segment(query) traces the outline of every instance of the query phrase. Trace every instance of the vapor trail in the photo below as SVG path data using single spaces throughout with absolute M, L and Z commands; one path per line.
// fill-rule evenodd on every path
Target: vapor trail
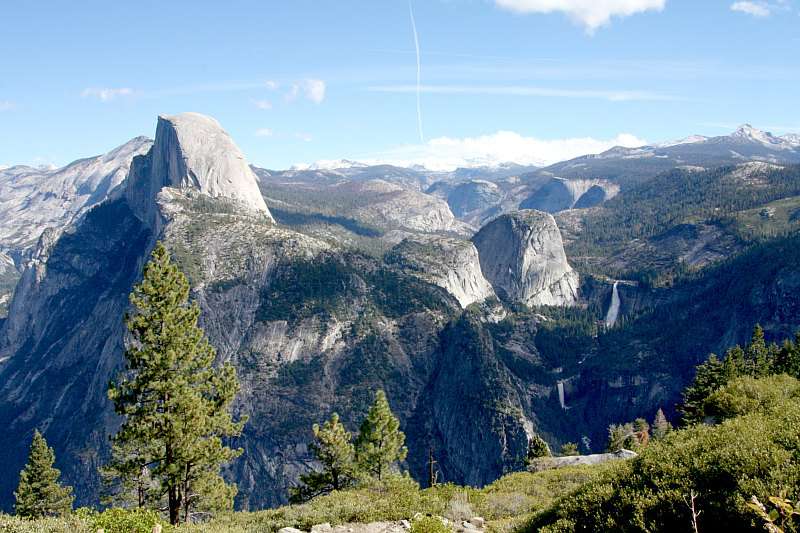
M 417 68 L 416 75 L 417 76 L 416 83 L 417 111 L 418 133 L 419 131 L 420 142 L 424 142 L 424 136 L 422 122 L 421 99 L 421 73 L 420 50 L 418 37 L 411 0 L 409 0 L 409 10 L 413 34 L 416 52 L 416 64 Z

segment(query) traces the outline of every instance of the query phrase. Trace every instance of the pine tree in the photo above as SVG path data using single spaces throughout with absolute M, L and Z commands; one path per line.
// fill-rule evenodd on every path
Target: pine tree
M 567 442 L 561 446 L 560 453 L 561 456 L 579 456 L 580 454 L 577 443 L 571 442 Z
M 672 430 L 672 426 L 667 419 L 662 409 L 659 408 L 654 418 L 652 426 L 653 430 L 653 434 L 652 435 L 654 439 L 659 440 L 663 438 Z
M 526 463 L 531 464 L 538 458 L 551 456 L 552 454 L 548 444 L 540 435 L 534 434 L 528 442 L 526 458 Z
M 636 447 L 638 442 L 636 438 L 634 427 L 630 422 L 625 424 L 613 424 L 609 426 L 608 431 L 609 436 L 607 450 L 609 452 L 616 452 L 622 449 L 627 449 L 629 450 Z
M 18 489 L 14 494 L 16 500 L 15 511 L 18 516 L 29 518 L 39 518 L 47 516 L 61 516 L 71 512 L 73 500 L 72 487 L 68 486 L 63 486 L 59 483 L 60 471 L 53 467 L 55 456 L 53 449 L 48 446 L 44 438 L 37 429 L 34 434 L 29 454 L 28 462 L 21 472 Z
M 771 346 L 767 346 L 763 329 L 758 323 L 754 329 L 750 342 L 745 351 L 745 359 L 747 363 L 745 373 L 753 377 L 763 377 L 769 375 L 772 370 L 772 365 L 774 357 L 775 347 Z
M 396 463 L 405 459 L 408 451 L 404 445 L 405 437 L 404 433 L 399 430 L 399 422 L 392 412 L 384 392 L 380 389 L 376 395 L 375 401 L 361 425 L 355 447 L 357 463 L 363 472 L 380 480 Z
M 335 413 L 321 427 L 316 423 L 313 427 L 315 442 L 311 444 L 310 449 L 322 466 L 322 471 L 309 473 L 301 476 L 301 486 L 291 489 L 290 499 L 291 503 L 302 503 L 315 497 L 332 491 L 345 489 L 353 484 L 355 480 L 355 451 L 351 435 L 340 422 L 339 415 Z
M 786 340 L 776 354 L 774 364 L 774 373 L 785 373 L 794 377 L 800 379 L 800 333 L 797 333 L 794 341 Z
M 106 469 L 130 486 L 133 477 L 140 476 L 146 467 L 158 490 L 140 501 L 157 502 L 165 497 L 171 524 L 188 520 L 193 509 L 230 508 L 236 487 L 225 483 L 219 473 L 221 466 L 242 453 L 223 444 L 222 438 L 239 435 L 245 421 L 234 422 L 230 413 L 232 403 L 239 387 L 234 368 L 228 363 L 216 368 L 212 365 L 217 355 L 198 326 L 199 306 L 188 303 L 189 284 L 186 278 L 171 261 L 164 246 L 158 242 L 145 269 L 142 282 L 136 286 L 129 297 L 136 311 L 125 318 L 133 340 L 125 353 L 127 368 L 109 385 L 109 395 L 117 413 L 123 417 L 123 424 L 113 439 L 114 459 Z
M 683 416 L 683 423 L 687 425 L 699 423 L 705 418 L 704 405 L 707 397 L 713 392 L 726 383 L 732 373 L 736 372 L 734 361 L 738 360 L 737 356 L 731 357 L 730 351 L 724 362 L 719 360 L 716 355 L 712 354 L 707 361 L 697 367 L 695 377 L 691 385 L 684 390 L 683 397 L 683 404 L 680 408 Z

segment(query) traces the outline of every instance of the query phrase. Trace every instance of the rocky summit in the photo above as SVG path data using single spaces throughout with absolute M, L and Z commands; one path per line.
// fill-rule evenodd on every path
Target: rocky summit
M 480 258 L 482 271 L 498 293 L 512 301 L 531 306 L 544 305 L 568 306 L 574 304 L 578 296 L 579 276 L 568 263 L 560 232 L 552 215 L 534 210 L 523 210 L 496 218 L 485 226 L 472 238 Z
M 126 196 L 130 205 L 144 222 L 151 222 L 156 195 L 165 187 L 180 189 L 192 189 L 211 197 L 233 200 L 254 211 L 263 213 L 269 220 L 273 219 L 259 191 L 256 177 L 239 149 L 217 121 L 212 118 L 196 113 L 183 113 L 175 116 L 159 116 L 155 141 L 147 155 L 136 159 L 133 163 L 126 184 Z

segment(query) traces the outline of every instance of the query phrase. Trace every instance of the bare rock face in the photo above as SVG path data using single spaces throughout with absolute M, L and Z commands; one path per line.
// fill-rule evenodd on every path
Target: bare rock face
M 24 166 L 16 166 L 0 171 L 0 221 L 0 251 L 11 251 L 19 263 L 19 255 L 35 247 L 39 237 L 47 228 L 61 228 L 95 205 L 105 200 L 115 188 L 123 182 L 129 170 L 132 160 L 135 156 L 147 153 L 153 143 L 147 137 L 137 137 L 103 155 L 78 160 L 61 168 L 36 168 Z
M 569 209 L 594 207 L 619 194 L 620 186 L 605 179 L 573 179 L 553 178 L 538 189 L 519 205 L 525 209 L 534 209 L 554 213 Z
M 498 217 L 482 228 L 472 239 L 478 251 L 482 271 L 499 295 L 529 306 L 545 305 L 568 306 L 576 302 L 580 278 L 567 261 L 560 232 L 551 214 L 533 210 L 523 210 Z
M 415 236 L 406 238 L 389 253 L 389 259 L 408 273 L 417 276 L 443 288 L 458 300 L 459 304 L 464 308 L 473 303 L 482 301 L 494 295 L 492 287 L 482 273 L 477 250 L 470 241 L 437 236 Z
M 214 198 L 224 198 L 233 200 L 249 210 L 262 213 L 273 220 L 258 187 L 257 179 L 238 147 L 215 119 L 196 113 L 184 113 L 176 116 L 159 116 L 154 145 L 147 155 L 134 160 L 127 183 L 126 195 L 134 211 L 151 227 L 157 226 L 159 220 L 154 208 L 156 195 L 165 187 L 180 189 L 193 189 Z

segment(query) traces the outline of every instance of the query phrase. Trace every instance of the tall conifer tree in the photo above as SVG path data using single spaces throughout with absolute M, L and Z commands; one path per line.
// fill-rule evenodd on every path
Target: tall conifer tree
M 376 395 L 375 401 L 361 425 L 359 434 L 356 444 L 356 457 L 360 468 L 367 474 L 380 480 L 385 476 L 396 463 L 405 459 L 408 451 L 404 445 L 405 437 L 404 433 L 399 430 L 399 421 L 392 412 L 384 391 L 379 390 Z
M 44 438 L 37 429 L 34 434 L 27 464 L 21 472 L 18 489 L 14 494 L 16 500 L 15 511 L 18 516 L 29 518 L 39 518 L 47 516 L 59 516 L 67 514 L 71 511 L 74 497 L 70 486 L 63 486 L 59 483 L 60 471 L 54 467 L 55 455 L 53 449 L 48 446 Z
M 338 414 L 334 413 L 322 426 L 315 424 L 313 428 L 315 442 L 310 445 L 310 449 L 322 466 L 322 471 L 309 473 L 301 476 L 301 485 L 291 491 L 290 499 L 291 503 L 300 503 L 335 490 L 342 490 L 352 485 L 355 480 L 356 469 L 355 462 L 355 453 L 351 435 L 340 422 Z
M 223 444 L 223 438 L 240 434 L 244 420 L 235 423 L 229 411 L 239 387 L 235 369 L 228 363 L 218 367 L 213 366 L 216 355 L 198 324 L 199 306 L 188 303 L 189 282 L 172 261 L 164 246 L 158 242 L 145 269 L 142 282 L 134 288 L 129 299 L 136 310 L 125 319 L 133 341 L 125 352 L 127 367 L 109 386 L 109 395 L 117 413 L 123 417 L 123 424 L 113 439 L 114 459 L 107 469 L 130 485 L 139 486 L 133 478 L 140 476 L 145 468 L 155 483 L 157 493 L 148 495 L 139 501 L 157 502 L 165 498 L 171 524 L 189 520 L 192 509 L 230 507 L 237 487 L 225 483 L 219 473 L 221 466 L 242 453 Z

